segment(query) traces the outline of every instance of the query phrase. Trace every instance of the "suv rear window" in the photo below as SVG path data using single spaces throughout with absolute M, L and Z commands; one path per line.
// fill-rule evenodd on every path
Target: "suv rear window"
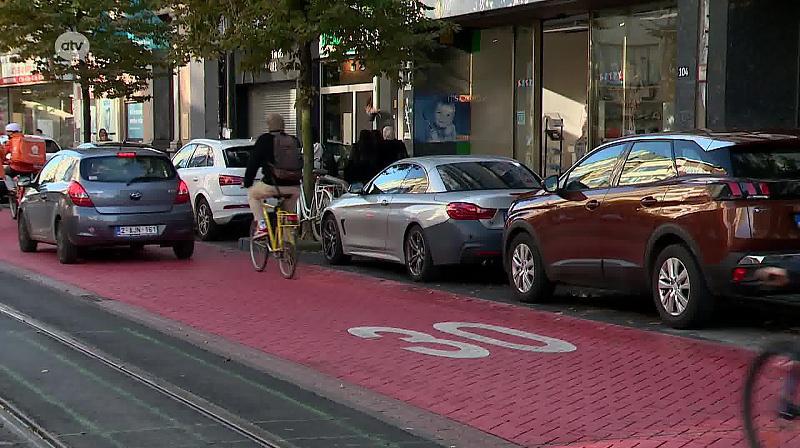
M 763 180 L 800 180 L 800 147 L 791 148 L 755 148 L 751 150 L 749 146 L 730 150 L 733 173 L 735 177 Z
M 225 156 L 226 166 L 230 168 L 246 168 L 249 160 L 250 155 L 254 148 L 251 144 L 250 146 L 243 146 L 227 148 L 224 152 Z
M 539 179 L 527 168 L 519 164 L 506 161 L 477 161 L 473 162 L 459 162 L 437 166 L 437 169 L 447 191 L 462 191 L 508 189 L 536 189 L 541 187 Z
M 154 181 L 172 179 L 176 177 L 176 172 L 170 160 L 164 157 L 148 156 L 126 157 L 107 156 L 103 157 L 94 157 L 83 159 L 80 166 L 81 177 L 86 180 L 96 182 L 127 183 L 134 180 L 141 181 Z

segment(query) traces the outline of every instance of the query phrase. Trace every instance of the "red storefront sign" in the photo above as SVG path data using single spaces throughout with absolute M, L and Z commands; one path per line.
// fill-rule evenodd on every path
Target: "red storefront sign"
M 0 56 L 0 86 L 34 84 L 44 82 L 44 76 L 40 74 L 34 74 L 35 66 L 32 61 L 18 62 L 12 62 L 13 55 Z

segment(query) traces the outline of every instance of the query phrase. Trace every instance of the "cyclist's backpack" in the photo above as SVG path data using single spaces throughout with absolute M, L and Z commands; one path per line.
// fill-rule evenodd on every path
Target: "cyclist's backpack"
M 10 155 L 9 166 L 15 171 L 32 173 L 37 172 L 43 167 L 46 161 L 46 140 L 37 136 L 16 134 L 11 137 L 7 143 L 7 150 Z
M 273 166 L 274 175 L 277 181 L 293 183 L 299 183 L 302 178 L 303 159 L 299 141 L 294 137 L 281 132 L 273 134 L 274 156 L 275 162 Z

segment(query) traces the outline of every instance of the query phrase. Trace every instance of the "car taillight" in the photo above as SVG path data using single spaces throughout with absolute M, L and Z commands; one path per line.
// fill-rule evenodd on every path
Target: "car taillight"
M 450 218 L 456 220 L 479 220 L 492 219 L 496 213 L 496 209 L 483 208 L 471 203 L 455 202 L 447 205 L 447 213 Z
M 69 185 L 67 193 L 71 201 L 75 206 L 82 207 L 93 207 L 94 205 L 91 199 L 86 191 L 82 185 L 76 181 L 72 181 Z
M 726 181 L 719 185 L 719 191 L 715 198 L 722 200 L 753 199 L 768 199 L 770 195 L 769 183 L 760 182 L 740 181 Z
M 238 176 L 226 175 L 219 175 L 219 186 L 228 186 L 243 185 L 243 178 Z
M 189 192 L 187 184 L 183 180 L 179 180 L 177 194 L 175 199 L 174 204 L 184 204 L 189 202 Z

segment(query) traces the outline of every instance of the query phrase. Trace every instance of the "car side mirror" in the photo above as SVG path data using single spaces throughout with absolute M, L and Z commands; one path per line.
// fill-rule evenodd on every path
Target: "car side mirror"
M 26 188 L 30 187 L 34 185 L 34 182 L 30 179 L 26 178 L 22 178 L 17 181 L 17 185 L 20 187 Z
M 352 194 L 360 195 L 364 194 L 364 184 L 362 183 L 358 183 L 358 182 L 350 185 L 348 189 L 348 192 Z
M 544 189 L 549 193 L 555 194 L 559 192 L 559 177 L 555 174 L 544 179 L 543 184 Z

